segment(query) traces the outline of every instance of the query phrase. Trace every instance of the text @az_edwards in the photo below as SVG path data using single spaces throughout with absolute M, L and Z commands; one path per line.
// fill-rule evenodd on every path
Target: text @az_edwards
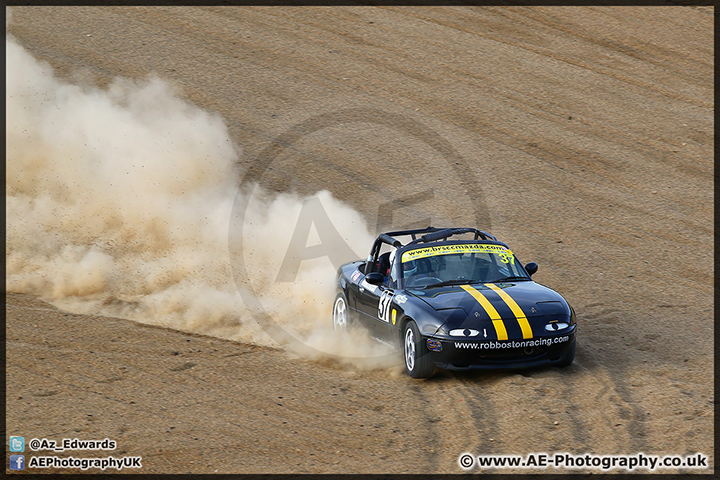
M 65 438 L 59 441 L 45 438 L 40 439 L 34 438 L 27 443 L 31 451 L 50 450 L 60 452 L 71 450 L 100 451 L 110 451 L 117 449 L 117 441 L 106 438 L 102 440 L 83 440 L 76 438 Z

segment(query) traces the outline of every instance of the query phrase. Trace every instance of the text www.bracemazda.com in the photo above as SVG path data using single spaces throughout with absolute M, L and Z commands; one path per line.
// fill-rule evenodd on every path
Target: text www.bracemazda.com
M 460 454 L 458 462 L 462 469 L 468 470 L 474 467 L 480 469 L 519 468 L 536 468 L 543 469 L 550 468 L 596 470 L 608 471 L 615 470 L 623 470 L 627 471 L 640 470 L 655 471 L 653 470 L 686 468 L 693 469 L 708 469 L 708 457 L 701 453 L 690 455 L 669 455 L 663 456 L 640 453 L 629 455 L 609 455 L 554 453 L 531 453 L 525 456 L 519 455 L 483 455 L 475 456 L 468 453 Z

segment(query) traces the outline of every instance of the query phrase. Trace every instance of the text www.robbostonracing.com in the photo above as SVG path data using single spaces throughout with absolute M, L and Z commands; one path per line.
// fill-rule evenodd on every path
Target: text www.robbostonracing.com
M 553 344 L 566 342 L 570 340 L 570 336 L 560 336 L 562 337 L 548 338 L 539 338 L 530 340 L 516 341 L 508 341 L 498 342 L 494 341 L 475 343 L 459 342 L 455 342 L 455 348 L 462 349 L 497 349 L 522 348 L 540 346 L 549 346 Z
M 531 453 L 525 456 L 519 455 L 486 455 L 474 456 L 468 453 L 460 454 L 458 461 L 461 468 L 467 470 L 474 467 L 481 468 L 550 468 L 573 469 L 628 470 L 643 469 L 651 471 L 663 469 L 692 468 L 697 469 L 708 468 L 708 457 L 701 453 L 690 455 L 669 455 L 663 456 L 640 453 L 629 455 L 608 455 L 557 453 Z

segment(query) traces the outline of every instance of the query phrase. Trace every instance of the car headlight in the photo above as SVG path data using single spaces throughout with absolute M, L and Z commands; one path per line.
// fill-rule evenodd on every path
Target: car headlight
M 555 321 L 551 321 L 551 322 L 545 325 L 545 330 L 551 332 L 556 332 L 561 331 L 567 329 L 570 325 L 566 322 Z
M 465 328 L 466 329 L 460 328 L 458 329 L 454 329 L 449 331 L 449 335 L 451 336 L 460 337 L 473 337 L 479 335 L 480 332 L 478 330 Z

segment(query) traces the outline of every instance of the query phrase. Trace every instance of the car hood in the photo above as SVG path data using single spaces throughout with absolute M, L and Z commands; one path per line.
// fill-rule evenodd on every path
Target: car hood
M 492 286 L 503 291 L 521 310 L 532 326 L 532 330 L 541 333 L 546 323 L 552 320 L 560 320 L 565 321 L 569 318 L 570 310 L 562 296 L 550 289 L 532 281 L 489 284 L 474 284 L 470 286 L 484 297 L 502 319 L 514 321 L 508 323 L 514 327 L 516 316 L 511 305 Z M 488 310 L 469 292 L 461 286 L 448 286 L 423 290 L 413 290 L 409 292 L 435 310 L 445 319 L 444 326 L 448 329 L 482 327 L 492 323 Z
M 533 306 L 537 303 L 557 301 L 564 302 L 563 298 L 556 292 L 532 281 L 523 281 L 523 282 L 489 284 L 473 284 L 471 287 L 484 294 L 493 305 L 498 304 L 502 305 L 506 303 L 498 296 L 493 294 L 493 290 L 488 285 L 494 285 L 506 292 L 521 308 Z M 473 310 L 478 304 L 474 297 L 460 286 L 449 286 L 445 287 L 422 290 L 411 290 L 412 294 L 436 310 L 441 310 L 455 308 L 463 308 L 467 311 Z

